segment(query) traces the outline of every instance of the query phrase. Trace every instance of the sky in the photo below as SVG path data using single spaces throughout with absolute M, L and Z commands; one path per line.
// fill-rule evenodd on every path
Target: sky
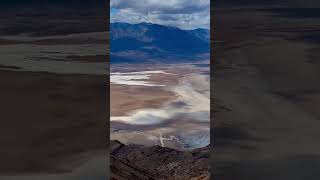
M 110 0 L 110 5 L 111 9 L 110 14 L 110 22 L 124 22 L 134 24 L 142 22 L 146 22 L 151 23 L 171 26 L 178 27 L 184 29 L 190 29 L 205 28 L 209 29 L 210 25 L 210 0 Z

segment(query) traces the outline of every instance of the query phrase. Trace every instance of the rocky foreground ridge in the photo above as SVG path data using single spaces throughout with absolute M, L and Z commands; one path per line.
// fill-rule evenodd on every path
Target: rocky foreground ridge
M 210 146 L 190 151 L 179 151 L 177 150 L 159 146 L 147 147 L 139 145 L 125 145 L 118 141 L 111 141 L 111 152 L 110 157 L 111 167 L 111 180 L 161 180 L 206 180 L 210 180 Z

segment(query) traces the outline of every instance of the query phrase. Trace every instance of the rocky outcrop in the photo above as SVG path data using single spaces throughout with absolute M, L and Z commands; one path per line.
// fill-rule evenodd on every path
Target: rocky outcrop
M 111 141 L 111 152 L 110 156 L 111 164 L 111 180 L 133 180 L 137 179 L 142 180 L 146 179 L 149 180 L 155 179 L 156 180 L 160 179 L 173 180 L 203 180 L 210 179 L 210 146 L 190 151 L 180 151 L 164 147 L 158 146 L 147 147 L 139 145 L 125 145 L 117 141 Z

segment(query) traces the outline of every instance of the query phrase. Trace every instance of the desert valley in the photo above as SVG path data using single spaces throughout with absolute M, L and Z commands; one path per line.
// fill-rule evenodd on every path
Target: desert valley
M 123 67 L 117 67 L 111 71 L 111 139 L 119 140 L 124 143 L 133 143 L 147 145 L 159 145 L 179 149 L 197 148 L 207 146 L 210 142 L 210 112 L 209 71 L 208 64 L 203 64 L 204 67 L 191 64 L 158 65 L 155 67 L 150 67 L 143 65 L 137 68 L 131 69 L 127 66 Z

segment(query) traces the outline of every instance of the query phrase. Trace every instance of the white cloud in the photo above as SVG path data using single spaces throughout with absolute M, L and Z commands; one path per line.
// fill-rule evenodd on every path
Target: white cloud
M 205 28 L 209 28 L 210 22 L 210 0 L 168 0 L 164 1 L 156 0 L 111 0 L 110 3 L 111 9 L 116 9 L 118 10 L 111 14 L 111 22 L 121 22 L 134 23 L 147 22 L 166 25 L 175 26 L 185 29 Z

